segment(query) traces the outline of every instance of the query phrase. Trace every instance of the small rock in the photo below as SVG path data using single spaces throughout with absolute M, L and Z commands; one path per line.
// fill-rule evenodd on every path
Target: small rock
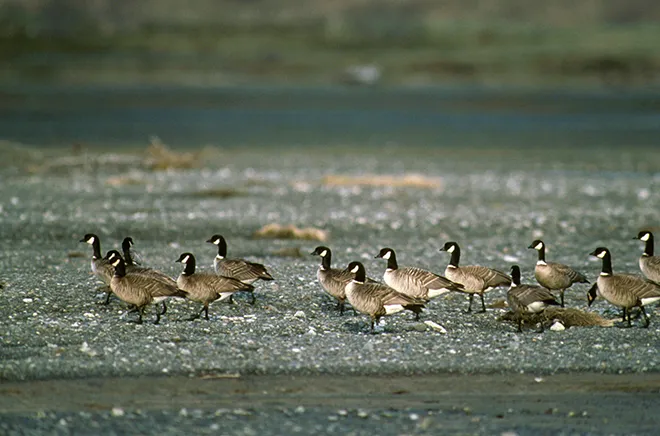
M 300 414 L 301 414 L 305 413 L 305 408 L 302 406 L 298 406 L 294 411 L 295 413 Z
M 25 303 L 32 303 L 33 301 L 33 299 L 31 298 L 24 298 L 23 301 Z
M 294 317 L 299 318 L 304 318 L 306 316 L 304 312 L 299 310 L 300 311 L 295 312 Z
M 87 342 L 83 342 L 83 343 L 80 348 L 80 350 L 81 352 L 86 354 L 91 357 L 93 357 L 97 355 L 98 353 L 89 346 Z
M 559 321 L 555 321 L 550 328 L 550 330 L 555 331 L 563 331 L 565 330 L 565 326 L 560 322 Z
M 117 407 L 113 407 L 111 410 L 111 415 L 114 417 L 121 417 L 125 415 L 125 412 L 123 408 Z
M 360 418 L 364 419 L 368 418 L 369 415 L 367 411 L 360 409 L 357 412 L 357 416 Z

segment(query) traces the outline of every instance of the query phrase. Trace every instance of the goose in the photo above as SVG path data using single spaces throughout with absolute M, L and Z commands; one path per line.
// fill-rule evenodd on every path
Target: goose
M 327 246 L 317 246 L 314 251 L 309 254 L 314 255 L 321 256 L 321 263 L 317 271 L 317 278 L 322 287 L 326 292 L 337 300 L 337 309 L 339 309 L 341 315 L 343 315 L 346 297 L 345 289 L 347 284 L 352 280 L 354 274 L 349 271 L 333 268 L 331 267 L 332 251 Z
M 645 327 L 650 326 L 650 320 L 644 308 L 645 305 L 655 302 L 660 300 L 660 286 L 641 277 L 627 274 L 613 274 L 611 255 L 610 251 L 604 247 L 599 247 L 589 254 L 602 260 L 602 269 L 595 286 L 591 288 L 588 294 L 588 306 L 592 305 L 597 295 L 601 296 L 611 304 L 622 308 L 623 312 L 623 323 L 626 323 L 626 314 L 627 316 L 627 327 L 631 325 L 630 309 L 634 307 L 639 307 L 645 319 Z
M 475 294 L 479 294 L 482 304 L 482 312 L 486 311 L 484 299 L 484 293 L 489 291 L 496 287 L 503 286 L 509 286 L 511 283 L 511 278 L 504 273 L 497 270 L 481 266 L 459 266 L 460 256 L 460 248 L 458 244 L 453 242 L 446 242 L 440 251 L 445 251 L 451 254 L 451 259 L 445 270 L 445 276 L 451 281 L 462 284 L 465 288 L 460 292 L 469 293 L 469 305 L 466 313 L 470 313 L 473 300 Z
M 538 251 L 538 259 L 535 268 L 535 277 L 539 284 L 547 289 L 560 291 L 560 297 L 561 307 L 564 307 L 564 294 L 566 289 L 570 287 L 575 283 L 589 283 L 585 276 L 566 265 L 560 263 L 550 262 L 546 262 L 545 257 L 545 243 L 540 240 L 535 240 L 529 245 L 528 249 L 534 249 Z
M 118 255 L 112 256 L 112 264 L 115 269 L 110 285 L 112 292 L 123 301 L 136 306 L 139 316 L 137 323 L 141 324 L 144 311 L 147 305 L 158 302 L 170 297 L 186 298 L 186 294 L 183 290 L 178 289 L 176 285 L 172 286 L 147 275 L 136 273 L 127 273 L 122 256 Z M 159 324 L 161 313 L 159 309 L 156 312 L 156 318 L 153 324 Z
M 518 332 L 522 332 L 522 323 L 524 314 L 533 314 L 542 312 L 547 307 L 551 305 L 556 306 L 560 305 L 549 290 L 541 286 L 521 284 L 521 272 L 518 265 L 511 266 L 511 273 L 512 281 L 509 289 L 507 292 L 507 301 L 511 309 L 516 313 L 518 320 Z
M 654 256 L 654 239 L 653 234 L 649 231 L 640 231 L 635 239 L 638 239 L 645 242 L 645 247 L 642 255 L 639 259 L 639 265 L 642 272 L 648 279 L 656 283 L 660 284 L 660 256 Z
M 264 265 L 247 261 L 243 259 L 234 259 L 226 258 L 227 252 L 227 247 L 225 237 L 215 234 L 207 242 L 218 246 L 218 252 L 214 260 L 214 267 L 217 274 L 222 276 L 235 278 L 247 284 L 251 284 L 260 279 L 266 281 L 275 280 Z M 254 294 L 252 292 L 252 305 L 255 300 Z
M 364 266 L 361 262 L 354 261 L 349 264 L 345 271 L 354 275 L 353 279 L 348 283 L 345 290 L 348 301 L 357 311 L 370 316 L 371 322 L 371 333 L 374 333 L 374 325 L 377 324 L 382 316 L 390 315 L 405 310 L 409 310 L 415 313 L 417 320 L 425 305 L 426 301 L 422 299 L 405 295 L 386 285 L 377 283 L 366 283 L 366 272 Z
M 229 299 L 234 292 L 244 291 L 253 292 L 254 286 L 250 285 L 233 278 L 212 274 L 195 272 L 196 265 L 195 256 L 191 253 L 187 252 L 182 254 L 176 261 L 185 265 L 184 269 L 178 277 L 176 282 L 179 288 L 185 291 L 189 299 L 198 302 L 203 303 L 203 308 L 198 314 L 190 318 L 190 321 L 200 317 L 203 311 L 205 320 L 209 320 L 208 311 L 210 303 L 217 300 L 221 301 Z
M 420 268 L 414 267 L 399 267 L 397 263 L 395 250 L 389 248 L 382 248 L 375 257 L 387 260 L 387 266 L 383 276 L 384 281 L 387 285 L 404 294 L 415 297 L 422 298 L 427 300 L 441 295 L 451 291 L 455 291 L 462 292 L 464 289 L 463 285 L 454 282 L 444 277 Z
M 108 305 L 112 291 L 110 290 L 109 286 L 114 273 L 114 267 L 101 255 L 100 240 L 96 234 L 88 233 L 78 242 L 84 242 L 91 245 L 93 249 L 93 252 L 91 262 L 91 272 L 105 284 L 105 289 L 106 297 L 103 304 Z
M 136 273 L 149 276 L 156 280 L 158 280 L 169 286 L 177 286 L 176 281 L 164 273 L 150 268 L 142 267 L 131 264 L 129 265 L 126 261 L 124 256 L 123 259 L 126 272 L 131 273 Z M 121 257 L 117 250 L 111 250 L 107 252 L 105 259 L 112 263 L 115 257 Z M 163 315 L 167 312 L 167 307 L 164 299 L 161 301 L 162 305 L 162 310 L 160 314 Z M 124 250 L 124 254 L 129 254 L 130 259 L 130 250 Z M 125 241 L 130 238 L 126 238 Z

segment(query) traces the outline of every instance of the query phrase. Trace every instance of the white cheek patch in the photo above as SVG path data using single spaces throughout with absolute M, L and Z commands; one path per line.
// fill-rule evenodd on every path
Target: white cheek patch
M 603 259 L 606 255 L 606 251 L 602 251 L 597 254 L 597 257 Z
M 87 241 L 86 239 L 86 243 L 90 244 L 90 245 L 94 243 L 95 239 L 96 238 L 93 237 L 89 238 Z
M 219 245 L 220 240 L 218 239 L 214 240 L 212 243 L 215 245 Z
M 455 246 L 453 245 L 451 245 L 447 250 L 448 253 L 453 253 L 455 250 Z
M 538 243 L 534 248 L 537 250 L 541 250 L 543 247 L 543 243 Z
M 359 266 L 356 265 L 352 270 L 351 268 L 351 272 L 353 273 L 357 273 L 359 269 Z
M 649 233 L 645 233 L 640 239 L 642 241 L 646 242 L 650 239 L 650 235 Z
M 391 251 L 387 251 L 382 257 L 383 259 L 388 260 L 390 259 L 391 255 Z
M 113 262 L 112 263 L 113 267 L 117 267 L 120 262 L 120 260 L 118 259 Z
M 188 256 L 186 256 L 182 259 L 182 263 L 188 263 L 188 262 L 190 258 L 190 256 L 186 255 Z
M 327 250 L 323 250 L 320 254 L 321 257 L 326 257 L 327 255 Z

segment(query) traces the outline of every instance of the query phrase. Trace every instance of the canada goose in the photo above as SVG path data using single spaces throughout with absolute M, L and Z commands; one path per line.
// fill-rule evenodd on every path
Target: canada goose
M 511 283 L 511 278 L 504 273 L 487 267 L 470 265 L 471 266 L 459 266 L 460 256 L 460 246 L 455 242 L 446 242 L 440 251 L 445 251 L 452 254 L 451 259 L 445 270 L 445 276 L 451 281 L 462 284 L 465 288 L 460 292 L 469 293 L 469 304 L 467 312 L 470 313 L 473 300 L 475 294 L 480 295 L 482 306 L 482 312 L 486 312 L 483 294 L 499 286 L 509 286 Z
M 350 281 L 346 287 L 346 296 L 350 304 L 361 313 L 369 315 L 371 319 L 371 332 L 374 333 L 374 324 L 377 324 L 382 316 L 389 315 L 405 310 L 409 310 L 416 314 L 416 319 L 419 319 L 419 315 L 424 307 L 426 301 L 420 298 L 412 297 L 401 293 L 386 285 L 377 283 L 366 283 L 366 272 L 362 263 L 358 262 L 351 262 L 345 270 L 348 273 L 354 274 L 354 278 Z
M 321 264 L 317 272 L 317 278 L 322 287 L 326 292 L 337 300 L 337 308 L 343 315 L 346 297 L 345 289 L 347 284 L 353 279 L 354 274 L 349 271 L 337 269 L 331 267 L 332 252 L 327 246 L 317 246 L 314 251 L 309 254 L 313 255 L 317 255 L 321 257 Z
M 177 287 L 176 281 L 164 273 L 154 269 L 132 265 L 128 265 L 124 259 L 124 266 L 127 273 L 134 273 L 146 275 L 156 280 L 158 280 L 169 286 Z M 120 255 L 118 251 L 114 250 L 110 250 L 106 255 L 105 259 L 112 263 L 115 257 L 119 257 Z M 167 312 L 167 308 L 165 299 L 160 300 L 162 304 L 162 310 L 160 314 L 163 315 Z M 130 257 L 130 249 L 128 250 L 124 250 L 124 253 L 128 253 Z M 125 238 L 124 241 L 125 241 L 130 238 Z
M 109 304 L 110 296 L 112 292 L 109 287 L 114 273 L 114 267 L 105 259 L 104 259 L 101 253 L 100 240 L 98 236 L 94 234 L 88 233 L 79 241 L 92 245 L 93 251 L 91 262 L 91 267 L 92 273 L 106 285 L 106 297 L 103 303 L 105 305 Z
M 214 260 L 214 267 L 217 274 L 223 276 L 235 278 L 247 284 L 251 284 L 260 279 L 266 281 L 275 280 L 266 269 L 264 265 L 247 261 L 243 259 L 230 259 L 226 258 L 227 252 L 227 245 L 224 237 L 216 234 L 206 241 L 218 246 L 218 252 Z M 254 303 L 254 295 L 252 292 L 252 303 Z
M 444 277 L 420 268 L 414 267 L 399 267 L 396 259 L 396 255 L 393 249 L 389 248 L 382 248 L 375 257 L 387 260 L 387 267 L 383 276 L 385 283 L 399 292 L 411 296 L 426 299 L 430 299 L 446 293 L 450 291 L 457 291 L 462 292 L 464 289 L 463 285 L 454 282 Z
M 187 293 L 187 297 L 192 300 L 203 303 L 203 308 L 197 315 L 192 317 L 191 320 L 199 317 L 204 311 L 204 319 L 209 320 L 208 312 L 209 304 L 218 299 L 222 301 L 230 298 L 233 293 L 240 291 L 244 291 L 253 292 L 254 286 L 250 285 L 233 278 L 221 276 L 216 274 L 200 273 L 195 273 L 196 263 L 194 255 L 190 253 L 183 253 L 176 261 L 184 264 L 185 268 L 178 277 L 176 282 L 179 287 Z
M 124 261 L 116 251 L 111 257 L 115 271 L 110 284 L 113 293 L 122 300 L 128 303 L 136 306 L 139 316 L 137 323 L 141 324 L 144 311 L 147 305 L 158 302 L 170 297 L 176 297 L 185 298 L 186 294 L 183 290 L 178 289 L 176 285 L 172 286 L 147 275 L 136 273 L 127 273 L 125 267 Z M 159 324 L 161 312 L 157 307 L 155 324 Z
M 551 290 L 560 290 L 560 295 L 561 307 L 564 307 L 564 293 L 566 289 L 570 287 L 575 283 L 589 283 L 585 276 L 566 265 L 558 263 L 545 261 L 545 245 L 543 241 L 539 240 L 535 240 L 528 248 L 538 250 L 538 259 L 535 268 L 535 277 L 539 284 L 544 287 Z
M 642 272 L 648 279 L 656 283 L 660 284 L 660 256 L 654 256 L 654 239 L 653 234 L 649 231 L 642 231 L 633 239 L 638 239 L 645 242 L 645 247 L 642 255 L 639 259 L 639 265 Z
M 654 283 L 637 276 L 626 274 L 614 274 L 612 268 L 611 253 L 606 247 L 599 247 L 589 254 L 602 259 L 602 269 L 596 283 L 597 286 L 591 288 L 588 294 L 588 303 L 590 307 L 598 294 L 610 303 L 623 309 L 623 322 L 625 323 L 627 314 L 627 326 L 631 325 L 630 309 L 634 307 L 639 307 L 645 319 L 645 327 L 649 327 L 650 321 L 643 306 L 654 302 L 660 300 L 660 286 Z
M 507 301 L 511 309 L 517 314 L 518 322 L 518 332 L 522 332 L 522 327 L 523 315 L 531 313 L 534 314 L 542 312 L 546 307 L 551 305 L 558 306 L 559 304 L 549 290 L 543 287 L 532 285 L 521 284 L 521 273 L 518 265 L 511 266 L 511 273 L 512 281 L 509 289 L 507 292 Z

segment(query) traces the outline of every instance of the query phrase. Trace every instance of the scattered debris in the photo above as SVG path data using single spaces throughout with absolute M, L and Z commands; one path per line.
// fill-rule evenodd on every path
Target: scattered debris
M 430 320 L 427 320 L 423 322 L 425 324 L 434 330 L 439 332 L 443 334 L 447 334 L 447 330 L 442 326 Z
M 276 256 L 287 257 L 301 258 L 304 256 L 300 248 L 301 247 L 284 247 L 274 251 L 272 254 Z
M 563 331 L 565 330 L 565 326 L 559 320 L 555 320 L 551 327 L 550 326 L 550 330 L 555 331 Z
M 435 177 L 429 177 L 419 174 L 407 174 L 402 176 L 380 175 L 364 175 L 360 176 L 338 175 L 328 175 L 322 178 L 322 184 L 329 186 L 356 186 L 395 187 L 437 188 L 442 188 L 442 179 Z
M 588 327 L 592 326 L 609 327 L 614 326 L 614 320 L 606 319 L 593 312 L 587 312 L 573 308 L 549 307 L 539 314 L 526 314 L 522 315 L 524 323 L 530 325 L 535 325 L 539 323 L 546 325 L 560 323 L 564 328 L 577 327 Z M 509 311 L 501 316 L 498 320 L 517 322 L 519 314 Z
M 198 162 L 198 157 L 196 154 L 187 152 L 176 152 L 167 147 L 157 136 L 150 137 L 150 144 L 146 150 L 146 156 L 144 162 L 146 166 L 153 170 L 184 169 L 188 169 L 196 167 Z
M 275 223 L 271 223 L 264 226 L 258 230 L 253 235 L 254 238 L 268 238 L 291 239 L 314 240 L 324 242 L 328 240 L 329 235 L 327 231 L 316 228 L 299 228 L 293 225 L 283 225 Z
M 245 193 L 239 190 L 231 188 L 215 188 L 213 189 L 209 189 L 203 190 L 190 194 L 191 196 L 201 198 L 218 198 L 222 199 L 247 195 Z

